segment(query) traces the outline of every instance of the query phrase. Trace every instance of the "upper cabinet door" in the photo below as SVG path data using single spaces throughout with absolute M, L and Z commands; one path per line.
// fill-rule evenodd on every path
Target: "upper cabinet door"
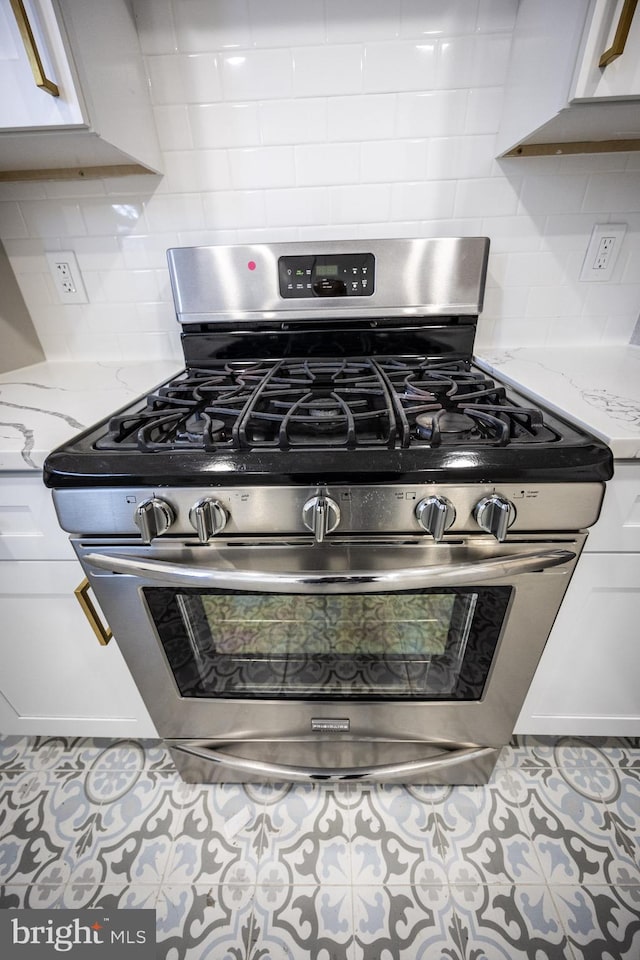
M 0 0 L 0 115 L 0 129 L 12 130 L 76 127 L 85 123 L 77 87 L 74 80 L 61 29 L 50 0 Z
M 640 97 L 640 5 L 637 0 L 596 0 L 586 34 L 583 55 L 578 67 L 573 94 L 573 100 L 620 99 Z

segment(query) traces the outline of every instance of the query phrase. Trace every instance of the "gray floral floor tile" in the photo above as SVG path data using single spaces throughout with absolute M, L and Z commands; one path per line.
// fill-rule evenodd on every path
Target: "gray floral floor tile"
M 356 885 L 414 884 L 426 865 L 432 872 L 436 882 L 443 878 L 443 862 L 434 812 L 431 801 L 397 786 L 373 786 L 361 792 L 358 807 L 352 811 L 351 843 L 352 881 Z
M 353 929 L 353 910 L 352 889 L 348 886 L 283 886 L 277 889 L 272 886 L 259 885 L 256 892 L 250 947 L 247 960 L 328 960 L 355 960 Z
M 156 957 L 161 960 L 246 960 L 250 942 L 253 919 L 252 909 L 253 891 L 244 888 L 206 885 L 166 886 L 160 890 L 156 904 L 156 930 L 157 944 Z
M 628 887 L 607 887 L 590 886 L 586 887 L 553 887 L 552 893 L 575 956 L 576 960 L 636 960 L 640 955 L 640 886 Z
M 107 881 L 160 883 L 167 863 L 180 804 L 181 788 L 176 775 L 134 771 L 90 770 L 80 777 L 67 770 L 34 770 L 3 786 L 0 796 L 0 882 L 59 885 L 80 878 L 85 885 L 97 885 Z
M 452 894 L 465 960 L 574 960 L 573 955 L 556 906 L 548 888 L 544 885 L 502 886 L 479 885 L 452 886 Z
M 354 912 L 355 960 L 462 960 L 465 956 L 454 908 L 448 887 L 443 884 L 420 883 L 410 886 L 365 886 L 353 888 Z
M 640 883 L 640 857 L 637 839 L 639 808 L 637 783 L 631 776 L 619 781 L 615 793 L 605 793 L 602 781 L 596 776 L 576 777 L 573 772 L 549 769 L 530 776 L 528 801 L 521 809 L 545 876 L 549 883 L 586 884 L 600 878 L 603 883 L 618 884 Z M 607 795 L 611 800 L 615 796 L 617 803 L 606 802 Z
M 640 752 L 637 738 L 609 737 L 590 737 L 561 736 L 557 737 L 517 737 L 506 747 L 502 749 L 497 767 L 519 766 L 525 769 L 548 767 L 608 765 L 614 764 L 619 767 L 640 766 Z
M 64 899 L 65 887 L 45 884 L 27 885 L 16 885 L 8 884 L 0 887 L 0 909 L 56 909 L 65 907 Z
M 510 960 L 640 960 L 640 746 L 625 739 L 517 738 L 503 753 L 487 787 L 433 787 L 359 784 L 197 785 L 182 783 L 160 741 L 0 737 L 0 908 L 151 907 L 157 910 L 158 957 L 174 960 Z
M 200 884 L 204 883 L 250 885 L 255 884 L 262 842 L 263 822 L 262 805 L 252 800 L 243 786 L 238 785 L 220 786 L 191 786 L 175 825 L 175 840 L 164 881 L 169 884 Z
M 261 852 L 261 878 L 272 870 L 286 875 L 288 884 L 320 886 L 330 884 L 348 885 L 351 881 L 350 811 L 348 793 L 317 786 L 298 786 L 287 791 L 278 804 L 268 804 L 264 810 L 263 848 Z
M 485 787 L 455 787 L 441 804 L 435 805 L 436 817 L 446 871 L 449 881 L 454 884 L 543 883 L 544 879 L 535 848 L 528 834 L 522 813 L 510 792 L 504 792 L 496 783 Z

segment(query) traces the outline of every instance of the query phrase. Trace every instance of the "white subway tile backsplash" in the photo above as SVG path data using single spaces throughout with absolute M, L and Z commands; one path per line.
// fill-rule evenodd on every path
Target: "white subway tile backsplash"
M 477 32 L 505 32 L 510 34 L 514 27 L 519 0 L 479 0 L 476 28 Z
M 295 147 L 295 171 L 296 183 L 300 186 L 310 186 L 332 184 L 357 183 L 360 177 L 360 149 L 358 143 L 331 143 L 327 144 L 314 144 Z
M 505 83 L 511 50 L 511 36 L 497 34 L 495 35 L 485 35 L 477 37 L 474 50 L 473 71 L 471 82 L 471 86 L 492 86 L 501 85 Z
M 494 347 L 518 344 L 625 342 L 637 323 L 640 279 L 640 154 L 628 154 L 495 160 L 494 138 L 499 126 L 517 0 L 208 0 L 132 0 L 147 69 L 164 162 L 164 175 L 87 180 L 0 184 L 0 235 L 22 286 L 45 352 L 50 359 L 182 357 L 166 267 L 166 249 L 175 245 L 399 236 L 486 235 L 492 239 L 487 291 L 477 342 Z M 577 279 L 594 222 L 621 220 L 629 225 L 615 275 L 609 284 L 583 284 Z M 60 305 L 49 275 L 44 250 L 75 249 L 89 295 L 87 306 Z
M 296 47 L 293 51 L 293 66 L 294 72 L 293 91 L 298 98 L 348 95 L 362 93 L 363 47 L 358 44 L 347 44 L 312 47 Z M 304 109 L 304 103 L 300 103 L 299 108 Z
M 264 192 L 260 191 L 242 190 L 236 190 L 205 194 L 202 199 L 205 225 L 210 229 L 219 230 L 238 229 L 242 227 L 261 226 L 266 225 Z
M 120 238 L 118 244 L 121 251 L 121 260 L 123 268 L 132 269 L 152 268 L 165 270 L 166 266 L 166 249 L 178 245 L 178 238 L 177 233 L 159 233 L 161 234 L 143 235 Z
M 177 44 L 172 5 L 172 0 L 146 0 L 136 4 L 134 12 L 142 52 L 147 55 L 169 53 L 177 51 Z
M 68 237 L 87 234 L 86 217 L 86 211 L 92 204 L 86 205 L 69 201 L 41 200 L 20 202 L 20 210 L 29 235 L 43 237 Z M 20 230 L 20 223 L 16 217 L 16 228 Z M 18 233 L 18 237 L 26 234 Z
M 580 209 L 587 186 L 588 178 L 580 175 L 566 176 L 526 176 L 521 193 L 521 206 L 530 213 L 557 215 L 563 213 L 569 214 Z
M 395 94 L 382 94 L 362 95 L 347 97 L 334 97 L 327 101 L 328 125 L 327 135 L 329 140 L 343 142 L 393 138 L 396 131 L 397 99 Z
M 273 190 L 267 191 L 264 198 L 266 213 L 265 225 L 272 227 L 299 226 L 327 224 L 329 201 L 328 187 L 296 187 L 295 189 Z
M 222 95 L 222 57 L 215 53 L 192 55 L 167 55 L 148 58 L 148 64 L 152 101 L 156 105 L 203 103 L 219 100 Z
M 465 133 L 469 135 L 479 134 L 496 133 L 499 127 L 504 96 L 503 89 L 500 85 L 500 87 L 473 88 L 468 91 L 467 100 L 467 112 L 465 120 Z
M 203 204 L 203 197 L 199 194 L 187 194 L 183 195 L 156 195 L 147 200 L 144 205 L 145 223 L 140 223 L 139 233 L 166 231 L 193 230 L 202 229 L 205 223 Z
M 249 0 L 249 14 L 251 26 L 251 42 L 256 47 L 289 47 L 301 44 L 323 44 L 326 38 L 325 19 L 323 12 L 323 4 L 314 0 Z
M 361 146 L 361 178 L 363 182 L 389 182 L 418 181 L 426 175 L 428 168 L 429 141 L 425 138 L 413 140 L 387 140 L 364 142 Z
M 29 231 L 19 203 L 13 200 L 8 200 L 0 203 L 0 237 L 11 240 L 29 237 Z
M 389 184 L 361 185 L 333 187 L 330 192 L 329 220 L 333 223 L 360 223 L 376 221 L 385 221 L 390 219 L 391 209 L 391 188 Z
M 401 20 L 401 7 L 399 3 L 386 0 L 351 0 L 347 3 L 342 0 L 325 0 L 326 37 L 329 43 L 338 44 L 347 42 L 375 40 L 388 40 L 397 38 L 400 34 Z
M 204 150 L 212 148 L 235 147 L 256 145 L 261 142 L 259 114 L 259 104 L 252 102 L 247 103 L 213 103 L 194 105 L 188 108 L 189 124 L 193 139 L 193 145 L 196 150 Z
M 496 178 L 457 181 L 456 203 L 454 212 L 456 216 L 505 216 L 516 212 L 518 202 L 517 189 L 510 181 Z
M 227 151 L 219 150 L 195 150 L 165 152 L 165 181 L 172 193 L 189 193 L 228 189 L 231 185 L 230 160 Z
M 232 101 L 254 100 L 291 97 L 293 90 L 293 55 L 289 49 L 244 49 L 225 53 L 221 54 L 222 68 L 223 95 L 225 100 Z
M 373 42 L 365 44 L 363 64 L 363 88 L 365 92 L 388 92 L 431 89 L 436 84 L 438 48 L 436 42 L 426 41 L 418 43 L 402 42 Z
M 122 199 L 107 198 L 103 201 L 92 200 L 82 205 L 82 213 L 86 227 L 85 231 L 77 230 L 73 233 L 88 232 L 91 236 L 102 235 L 110 236 L 135 232 L 141 223 L 144 230 L 144 205 L 127 197 Z
M 155 108 L 155 117 L 159 143 L 162 150 L 188 149 L 194 147 L 189 117 L 189 109 L 185 103 L 180 105 L 173 105 L 159 106 Z
M 600 214 L 612 214 L 624 213 L 630 210 L 637 212 L 640 207 L 640 170 L 636 171 L 626 171 L 623 177 L 618 173 L 598 173 L 591 176 L 588 181 L 582 208 L 584 212 L 590 212 Z M 635 203 L 630 204 L 630 198 L 635 198 Z
M 323 98 L 306 98 L 303 104 L 294 99 L 264 101 L 258 105 L 259 117 L 259 141 L 266 145 L 287 144 L 298 144 L 312 142 L 321 142 L 327 139 L 327 127 L 328 101 Z M 332 118 L 335 112 L 336 98 L 330 100 Z M 335 139 L 346 139 L 337 136 Z
M 449 0 L 445 4 L 439 0 L 402 0 L 401 9 L 402 16 L 401 25 L 401 35 L 411 37 L 423 35 L 430 37 L 447 37 L 465 34 L 473 34 L 476 28 L 478 0 Z
M 485 137 L 458 137 L 434 138 L 429 141 L 429 156 L 425 173 L 428 179 L 466 179 L 474 177 L 489 177 L 492 173 L 494 136 Z
M 464 135 L 467 110 L 468 92 L 464 90 L 452 90 L 450 91 L 430 91 L 400 94 L 398 98 L 398 112 L 396 133 L 400 137 L 422 136 L 433 137 Z
M 440 89 L 467 89 L 474 85 L 479 85 L 475 72 L 475 60 L 476 40 L 475 36 L 463 36 L 440 40 L 438 45 L 437 74 L 437 81 L 435 85 Z
M 273 146 L 252 148 L 234 149 L 229 151 L 229 164 L 232 187 L 239 190 L 249 190 L 261 188 L 275 188 L 289 185 L 295 181 L 294 147 L 288 146 Z
M 419 182 L 393 184 L 392 219 L 408 219 L 413 218 L 425 221 L 433 219 L 441 219 L 454 217 L 455 192 L 456 188 L 454 181 L 443 181 Z
M 221 48 L 230 48 L 248 46 L 251 41 L 251 33 L 248 4 L 247 0 L 189 0 L 173 0 L 173 13 L 178 47 L 183 53 L 204 52 Z

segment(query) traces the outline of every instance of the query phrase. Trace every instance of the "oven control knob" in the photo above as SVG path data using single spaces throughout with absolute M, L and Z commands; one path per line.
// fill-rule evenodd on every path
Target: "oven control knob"
M 201 542 L 205 543 L 225 528 L 228 517 L 227 512 L 219 501 L 211 498 L 203 498 L 192 507 L 189 513 L 189 520 L 196 531 Z
M 336 529 L 339 524 L 341 515 L 338 504 L 332 499 L 323 495 L 316 495 L 304 504 L 302 516 L 305 526 L 314 533 L 315 538 L 318 543 L 322 542 L 327 534 Z
M 154 538 L 162 535 L 169 529 L 175 518 L 174 509 L 165 501 L 156 497 L 146 499 L 137 505 L 134 515 L 134 521 L 139 528 L 143 542 L 149 544 Z
M 442 496 L 430 496 L 420 501 L 416 506 L 415 515 L 421 527 L 437 541 L 441 540 L 446 530 L 452 526 L 456 516 L 455 509 L 448 499 Z
M 482 499 L 478 502 L 474 510 L 474 516 L 480 528 L 493 535 L 497 540 L 503 542 L 506 538 L 508 529 L 514 522 L 516 515 L 515 507 L 509 500 L 497 494 L 493 494 Z

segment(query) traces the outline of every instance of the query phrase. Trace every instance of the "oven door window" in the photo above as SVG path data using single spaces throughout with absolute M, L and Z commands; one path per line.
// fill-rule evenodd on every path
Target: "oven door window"
M 481 697 L 507 613 L 512 587 L 496 586 L 365 594 L 280 594 L 144 587 L 143 594 L 180 694 L 188 698 L 311 699 L 477 700 Z

